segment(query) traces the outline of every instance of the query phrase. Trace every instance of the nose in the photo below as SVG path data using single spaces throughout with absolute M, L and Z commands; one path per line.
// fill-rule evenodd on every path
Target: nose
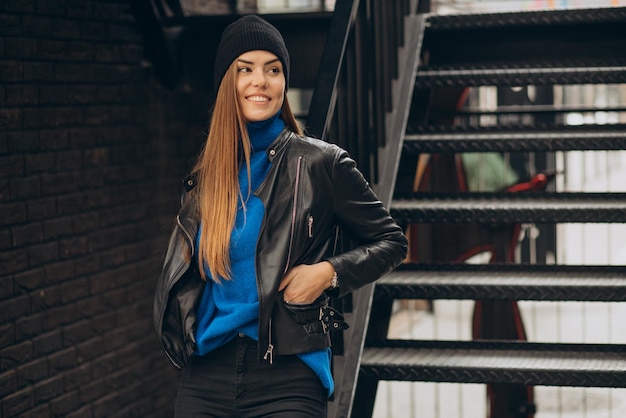
M 267 82 L 266 75 L 264 71 L 262 70 L 255 70 L 253 73 L 252 84 L 255 86 L 265 86 Z

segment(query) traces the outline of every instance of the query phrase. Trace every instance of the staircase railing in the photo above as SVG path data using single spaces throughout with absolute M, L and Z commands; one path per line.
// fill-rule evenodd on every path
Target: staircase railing
M 390 2 L 382 0 L 363 1 L 339 0 L 336 4 L 332 22 L 307 120 L 307 129 L 310 134 L 336 143 L 348 150 L 385 205 L 390 205 L 408 117 L 423 30 L 423 17 L 417 15 L 418 3 L 414 0 L 406 0 Z M 373 297 L 374 286 L 369 284 L 341 302 L 351 326 L 344 336 L 335 336 L 335 367 L 336 393 L 330 407 L 329 416 L 342 417 L 352 416 L 358 374 Z

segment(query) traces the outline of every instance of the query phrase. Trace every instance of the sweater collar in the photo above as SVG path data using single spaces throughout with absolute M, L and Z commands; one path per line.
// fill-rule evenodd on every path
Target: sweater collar
M 273 142 L 284 129 L 285 125 L 281 117 L 281 110 L 279 112 L 267 120 L 255 122 L 248 122 L 246 125 L 251 144 L 254 152 L 259 151 L 266 150 L 269 145 Z

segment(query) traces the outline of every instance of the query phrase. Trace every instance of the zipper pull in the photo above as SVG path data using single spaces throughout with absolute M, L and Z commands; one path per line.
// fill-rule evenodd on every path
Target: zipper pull
M 312 232 L 313 222 L 314 220 L 312 215 L 309 215 L 308 218 L 308 237 L 311 238 L 313 237 L 313 230 Z
M 268 346 L 263 358 L 265 360 L 269 360 L 270 365 L 273 364 L 273 351 L 274 347 L 272 343 L 272 318 L 269 319 L 268 338 Z
M 267 361 L 269 356 L 269 363 L 272 364 L 273 364 L 273 350 L 274 346 L 270 343 L 265 353 L 263 359 Z

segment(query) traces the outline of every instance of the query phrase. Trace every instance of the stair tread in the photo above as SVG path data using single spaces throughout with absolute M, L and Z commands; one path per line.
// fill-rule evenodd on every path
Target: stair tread
M 487 341 L 428 341 L 390 340 L 373 347 L 368 345 L 364 348 L 361 366 L 361 374 L 375 376 L 381 380 L 426 381 L 474 383 L 498 383 L 540 385 L 569 386 L 626 387 L 626 346 L 614 344 L 593 345 L 589 344 L 558 344 L 517 342 Z
M 432 15 L 428 17 L 429 29 L 438 30 L 503 27 L 522 26 L 542 26 L 560 24 L 602 23 L 626 20 L 626 8 L 594 8 L 559 10 L 537 11 L 471 13 L 440 15 Z
M 407 207 L 442 207 L 455 205 L 471 208 L 477 205 L 495 205 L 499 208 L 513 208 L 534 207 L 538 203 L 550 208 L 572 207 L 573 209 L 580 208 L 595 208 L 599 209 L 613 207 L 625 209 L 626 193 L 620 192 L 611 193 L 597 192 L 582 193 L 570 192 L 533 192 L 517 193 L 495 192 L 416 192 L 414 193 L 398 193 L 394 199 L 392 208 Z
M 420 223 L 467 223 L 490 224 L 539 223 L 585 223 L 592 222 L 609 223 L 626 222 L 626 193 L 558 193 L 536 192 L 512 193 L 425 193 L 399 194 L 393 199 L 390 210 L 393 217 L 401 224 Z
M 626 67 L 624 60 L 617 59 L 591 62 L 579 61 L 568 61 L 563 59 L 558 61 L 536 62 L 523 61 L 519 62 L 504 62 L 500 63 L 496 62 L 488 64 L 484 63 L 474 63 L 452 64 L 429 67 L 420 66 L 417 70 L 417 75 L 447 76 L 450 74 L 483 74 L 536 73 L 554 73 L 569 72 L 574 73 L 592 71 L 619 72 L 623 71 Z
M 460 263 L 458 264 L 405 264 L 376 282 L 375 298 L 400 299 L 516 300 L 566 300 L 589 301 L 626 301 L 626 270 L 621 266 L 525 265 L 506 265 L 490 264 L 476 265 Z
M 551 129 L 533 130 L 529 129 L 525 131 L 517 129 L 508 130 L 504 129 L 491 130 L 487 128 L 483 130 L 465 131 L 455 131 L 425 132 L 410 134 L 405 135 L 405 140 L 413 141 L 434 140 L 495 140 L 499 139 L 514 140 L 533 138 L 538 138 L 542 139 L 572 137 L 585 139 L 596 137 L 604 137 L 614 139 L 619 139 L 626 138 L 626 133 L 617 127 L 625 128 L 621 125 L 616 125 L 616 127 L 596 128 L 591 128 L 581 127 L 573 130 L 571 126 L 565 127 L 557 126 Z M 602 111 L 599 107 L 596 111 Z
M 511 129 L 494 129 L 488 128 L 468 130 L 444 130 L 437 132 L 410 132 L 405 135 L 404 142 L 404 149 L 411 152 L 481 152 L 493 151 L 498 152 L 533 151 L 582 150 L 619 150 L 626 149 L 626 135 L 621 124 L 597 128 L 585 127 L 558 126 L 541 129 L 529 129 L 523 130 L 518 127 Z
M 415 88 L 440 87 L 453 87 L 494 85 L 503 86 L 516 86 L 532 84 L 537 85 L 602 83 L 621 83 L 626 82 L 626 66 L 622 65 L 610 66 L 577 66 L 565 67 L 556 62 L 554 66 L 546 65 L 531 67 L 526 65 L 512 66 L 505 68 L 473 68 L 419 69 L 416 73 Z

